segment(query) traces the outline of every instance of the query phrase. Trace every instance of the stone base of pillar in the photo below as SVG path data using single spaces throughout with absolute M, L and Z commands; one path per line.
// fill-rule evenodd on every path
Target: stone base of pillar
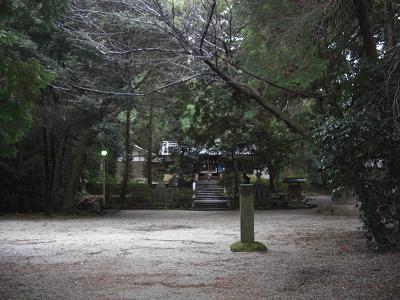
M 268 250 L 266 246 L 262 243 L 257 241 L 245 243 L 239 241 L 231 245 L 231 251 L 236 252 L 264 252 Z

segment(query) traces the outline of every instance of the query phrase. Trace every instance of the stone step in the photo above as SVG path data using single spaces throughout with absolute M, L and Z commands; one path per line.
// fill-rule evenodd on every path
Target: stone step
M 207 200 L 194 200 L 192 205 L 192 209 L 195 210 L 227 210 L 231 209 L 230 202 L 229 200 L 211 200 L 213 201 Z
M 224 194 L 223 191 L 219 191 L 215 192 L 214 191 L 212 192 L 199 191 L 195 192 L 196 195 L 200 194 L 207 195 L 222 195 Z
M 203 187 L 205 186 L 198 186 L 197 185 L 196 190 L 224 190 L 224 188 L 217 186 L 209 186 Z
M 192 203 L 192 210 L 207 210 L 209 211 L 214 210 L 227 210 L 231 209 L 231 203 L 229 199 L 224 196 L 224 188 L 218 185 L 217 181 L 199 181 L 196 186 L 195 197 Z
M 209 192 L 202 191 L 198 191 L 194 193 L 197 195 L 198 194 L 213 195 L 224 195 L 223 191 Z
M 229 199 L 225 198 L 216 199 L 204 198 L 200 198 L 198 199 L 196 198 L 192 201 L 199 203 L 221 203 L 230 202 Z
M 193 207 L 192 210 L 199 211 L 222 211 L 231 210 L 231 208 L 227 207 Z
M 211 190 L 215 189 L 220 190 L 225 190 L 221 187 L 217 186 L 196 186 L 196 190 Z
M 218 199 L 214 200 L 216 199 L 204 200 L 199 200 L 195 199 L 194 201 L 203 202 L 208 202 L 206 201 L 211 202 L 229 202 L 230 200 L 226 198 L 221 198 L 223 199 Z
M 218 198 L 216 199 L 221 198 L 227 198 L 223 195 L 208 195 L 200 194 L 202 195 L 197 194 L 196 193 L 195 198 L 209 198 L 213 199 Z
M 210 203 L 225 202 L 230 201 L 225 198 L 221 198 L 217 199 L 218 198 L 213 199 L 207 198 L 196 198 L 192 200 L 195 201 L 203 203 Z
M 197 185 L 196 188 L 199 189 L 203 188 L 205 189 L 214 188 L 218 188 L 223 189 L 223 187 L 215 185 Z
M 215 196 L 205 195 L 195 195 L 195 199 L 205 199 L 216 200 L 223 199 L 221 200 L 228 199 L 224 196 L 220 196 L 216 195 Z

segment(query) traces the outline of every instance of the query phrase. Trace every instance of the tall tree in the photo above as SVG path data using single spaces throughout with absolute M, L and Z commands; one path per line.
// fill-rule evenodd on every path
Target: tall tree
M 34 1 L 27 1 L 23 3 L 7 0 L 1 2 L 0 13 L 0 77 L 2 83 L 0 87 L 0 156 L 7 156 L 16 154 L 15 144 L 20 140 L 29 129 L 31 124 L 31 115 L 32 101 L 38 98 L 40 92 L 54 77 L 51 71 L 46 70 L 40 60 L 40 55 L 38 52 L 38 41 L 34 40 L 36 34 L 41 34 L 44 30 L 37 24 L 42 22 L 51 26 L 51 24 L 48 18 L 52 19 L 48 11 L 51 7 L 53 1 L 42 1 L 42 3 L 38 3 Z
M 149 97 L 149 117 L 148 130 L 147 135 L 148 133 L 147 154 L 147 181 L 148 185 L 152 186 L 153 180 L 153 168 L 152 164 L 153 156 L 153 146 L 154 126 L 154 101 L 153 97 Z

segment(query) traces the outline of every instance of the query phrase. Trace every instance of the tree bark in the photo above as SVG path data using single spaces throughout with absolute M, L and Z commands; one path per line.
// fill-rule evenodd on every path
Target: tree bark
M 132 150 L 131 149 L 130 137 L 131 117 L 131 108 L 128 108 L 126 111 L 125 133 L 125 152 L 124 163 L 123 176 L 121 184 L 120 197 L 120 203 L 122 204 L 124 203 L 126 199 L 127 185 L 128 184 L 130 171 L 131 157 Z
M 239 200 L 239 190 L 240 184 L 239 171 L 238 167 L 237 162 L 233 156 L 232 158 L 233 162 L 234 176 L 234 203 L 233 208 L 237 208 L 239 205 L 238 206 Z
M 55 176 L 55 170 L 57 162 L 56 160 L 55 145 L 56 141 L 54 133 L 54 128 L 52 128 L 50 135 L 49 141 L 50 143 L 50 167 L 49 181 L 48 190 L 48 211 L 51 216 L 53 214 L 54 206 L 54 198 L 52 197 L 53 193 Z
M 276 192 L 276 186 L 275 182 L 276 176 L 274 168 L 272 165 L 268 165 L 268 170 L 270 178 L 269 181 L 269 186 L 271 194 Z
M 16 188 L 16 199 L 17 197 L 19 203 L 19 207 L 18 208 L 25 212 L 30 213 L 31 211 L 30 195 L 31 195 L 24 186 L 32 187 L 32 186 L 31 182 L 26 183 L 26 179 L 31 179 L 32 177 L 31 175 L 25 176 L 27 175 L 18 175 L 16 181 L 16 187 L 23 187 L 25 188 L 19 189 L 21 188 Z M 21 140 L 19 143 L 18 159 L 18 163 L 17 165 L 19 170 L 24 170 L 25 155 L 24 154 L 23 143 Z
M 66 148 L 68 137 L 69 128 L 67 128 L 63 134 L 61 142 L 59 146 L 58 147 L 56 156 L 55 161 L 56 161 L 54 173 L 54 186 L 51 193 L 51 197 L 53 202 L 53 210 L 56 203 L 59 203 L 57 196 L 60 194 L 58 192 L 64 188 L 64 176 L 63 168 L 66 149 Z
M 386 48 L 389 49 L 393 48 L 396 44 L 396 43 L 395 20 L 396 16 L 394 12 L 392 0 L 384 0 L 385 12 L 385 38 Z
M 154 124 L 153 126 L 154 119 L 153 121 L 154 116 L 153 97 L 150 97 L 149 108 L 149 116 L 148 135 L 148 139 L 147 160 L 147 179 L 148 185 L 152 186 L 153 177 L 152 166 L 152 158 L 153 138 L 153 130 Z
M 371 22 L 369 16 L 369 9 L 368 5 L 365 0 L 354 0 L 354 2 L 361 32 L 363 39 L 365 53 L 369 60 L 376 60 L 378 57 L 376 45 L 371 27 Z
M 42 128 L 43 148 L 43 155 L 44 175 L 44 193 L 45 209 L 49 211 L 49 196 L 50 198 L 49 191 L 50 172 L 49 161 L 48 141 L 46 125 L 45 127 L 43 124 Z
M 75 198 L 78 186 L 79 180 L 82 170 L 84 164 L 85 150 L 91 139 L 94 134 L 88 129 L 84 129 L 81 134 L 77 147 L 76 147 L 74 159 L 72 163 L 72 168 L 67 185 L 64 196 L 63 203 L 63 207 L 62 207 L 64 211 L 73 211 L 75 203 Z

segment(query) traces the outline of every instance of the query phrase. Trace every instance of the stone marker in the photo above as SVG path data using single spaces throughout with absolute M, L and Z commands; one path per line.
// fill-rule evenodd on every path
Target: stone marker
M 254 242 L 254 197 L 255 199 L 254 192 L 254 188 L 252 184 L 240 184 L 240 215 L 241 243 L 249 243 Z
M 251 184 L 241 184 L 240 187 L 240 241 L 236 242 L 231 245 L 231 251 L 238 252 L 263 252 L 267 251 L 267 247 L 262 243 L 254 240 L 254 207 L 255 197 L 254 186 Z
M 166 202 L 167 202 L 167 191 L 165 183 L 163 181 L 159 181 L 157 185 L 155 190 L 156 192 L 157 201 Z

